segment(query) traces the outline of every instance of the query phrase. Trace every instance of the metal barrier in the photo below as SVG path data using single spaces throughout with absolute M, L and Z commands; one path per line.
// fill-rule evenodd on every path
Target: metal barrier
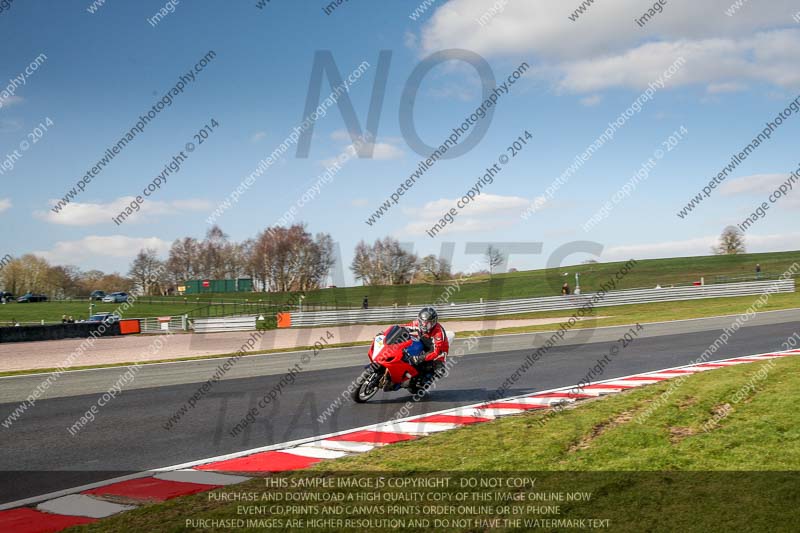
M 599 307 L 712 298 L 757 295 L 767 293 L 795 293 L 795 279 L 776 280 L 666 288 L 638 289 L 610 292 L 593 305 Z M 586 293 L 579 295 L 559 296 L 523 299 L 502 300 L 479 303 L 457 303 L 438 308 L 441 319 L 472 318 L 544 311 L 576 309 L 591 303 L 596 293 Z M 291 327 L 301 327 L 326 325 L 405 322 L 415 318 L 420 305 L 409 307 L 390 307 L 317 312 L 291 312 Z
M 188 328 L 188 323 L 186 315 L 180 315 L 182 316 L 170 317 L 151 317 L 139 319 L 140 325 L 141 333 L 160 333 L 166 331 L 186 331 Z
M 255 331 L 257 316 L 238 316 L 214 318 L 197 318 L 193 320 L 193 328 L 195 333 L 210 333 L 232 331 Z

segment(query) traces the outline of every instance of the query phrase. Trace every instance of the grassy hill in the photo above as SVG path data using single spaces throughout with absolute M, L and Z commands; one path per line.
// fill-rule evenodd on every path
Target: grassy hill
M 702 277 L 709 283 L 754 279 L 756 263 L 762 266 L 762 277 L 778 276 L 787 270 L 792 263 L 800 261 L 800 251 L 770 253 L 643 260 L 638 261 L 635 267 L 619 284 L 619 289 L 625 289 L 675 285 L 688 285 Z M 547 269 L 498 274 L 489 279 L 488 275 L 474 276 L 460 284 L 460 290 L 451 297 L 452 302 L 474 302 L 482 299 L 506 299 L 558 295 L 565 280 L 574 288 L 575 272 L 580 272 L 581 287 L 585 293 L 595 290 L 617 272 L 625 262 L 612 262 L 569 266 L 556 269 Z M 308 292 L 303 304 L 359 307 L 364 296 L 368 296 L 370 306 L 421 304 L 434 301 L 441 295 L 448 282 L 432 284 L 334 288 Z M 287 295 L 279 293 L 253 295 L 279 304 L 287 300 Z M 202 299 L 241 299 L 241 295 L 216 295 L 198 296 Z

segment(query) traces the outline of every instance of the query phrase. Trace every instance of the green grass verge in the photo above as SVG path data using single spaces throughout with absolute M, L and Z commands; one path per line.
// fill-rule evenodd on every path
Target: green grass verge
M 368 453 L 320 463 L 308 471 L 282 475 L 288 482 L 310 476 L 333 479 L 367 477 L 372 474 L 404 479 L 428 478 L 438 471 L 452 477 L 492 478 L 493 473 L 527 473 L 536 479 L 536 491 L 517 488 L 471 489 L 475 493 L 528 494 L 532 492 L 585 491 L 592 495 L 588 502 L 561 503 L 556 519 L 609 519 L 612 531 L 795 531 L 800 492 L 797 482 L 800 465 L 800 395 L 797 376 L 800 371 L 800 356 L 725 368 L 691 376 L 669 393 L 668 400 L 640 423 L 638 417 L 660 402 L 674 382 L 668 381 L 581 404 L 550 416 L 542 412 L 530 412 L 378 449 Z M 146 507 L 88 526 L 87 531 L 180 531 L 189 519 L 247 519 L 238 502 L 221 501 L 216 495 L 202 494 Z M 330 492 L 330 489 L 277 489 L 260 479 L 214 491 L 220 493 Z M 346 510 L 345 514 L 321 515 L 323 509 L 342 508 L 342 503 L 313 503 L 313 511 L 257 515 L 261 519 L 307 516 L 364 517 L 355 509 Z M 521 514 L 502 510 L 495 499 L 490 510 L 482 514 L 449 514 L 445 518 L 516 517 Z M 407 508 L 393 514 L 397 517 L 433 518 L 435 514 Z M 392 492 L 388 489 L 338 489 L 343 493 Z M 544 518 L 539 512 L 523 506 L 521 516 Z M 465 489 L 452 488 L 417 491 L 455 494 Z M 724 419 L 714 418 L 727 405 L 732 407 Z M 474 525 L 455 530 L 479 531 Z M 547 531 L 560 531 L 568 528 L 548 527 Z

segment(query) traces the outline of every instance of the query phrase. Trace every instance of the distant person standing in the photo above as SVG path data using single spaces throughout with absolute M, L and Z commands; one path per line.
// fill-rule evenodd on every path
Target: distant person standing
M 363 298 L 362 305 L 362 309 L 368 309 L 369 306 L 368 301 L 368 296 L 366 296 Z
M 565 282 L 562 287 L 561 292 L 562 295 L 565 296 L 570 294 L 570 288 L 567 282 Z
M 756 264 L 755 270 L 756 278 L 759 279 L 761 278 L 761 268 L 760 264 Z

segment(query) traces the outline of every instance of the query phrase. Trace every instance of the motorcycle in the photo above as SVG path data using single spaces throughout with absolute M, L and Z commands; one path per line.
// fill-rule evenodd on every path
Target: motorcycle
M 370 363 L 356 380 L 351 399 L 358 403 L 366 403 L 380 390 L 390 392 L 405 388 L 413 395 L 430 387 L 435 380 L 444 376 L 445 370 L 446 355 L 440 360 L 415 367 L 408 362 L 408 356 L 417 356 L 424 352 L 424 344 L 405 327 L 396 325 L 390 327 L 375 337 L 368 353 Z M 448 341 L 452 342 L 454 335 L 447 333 Z

